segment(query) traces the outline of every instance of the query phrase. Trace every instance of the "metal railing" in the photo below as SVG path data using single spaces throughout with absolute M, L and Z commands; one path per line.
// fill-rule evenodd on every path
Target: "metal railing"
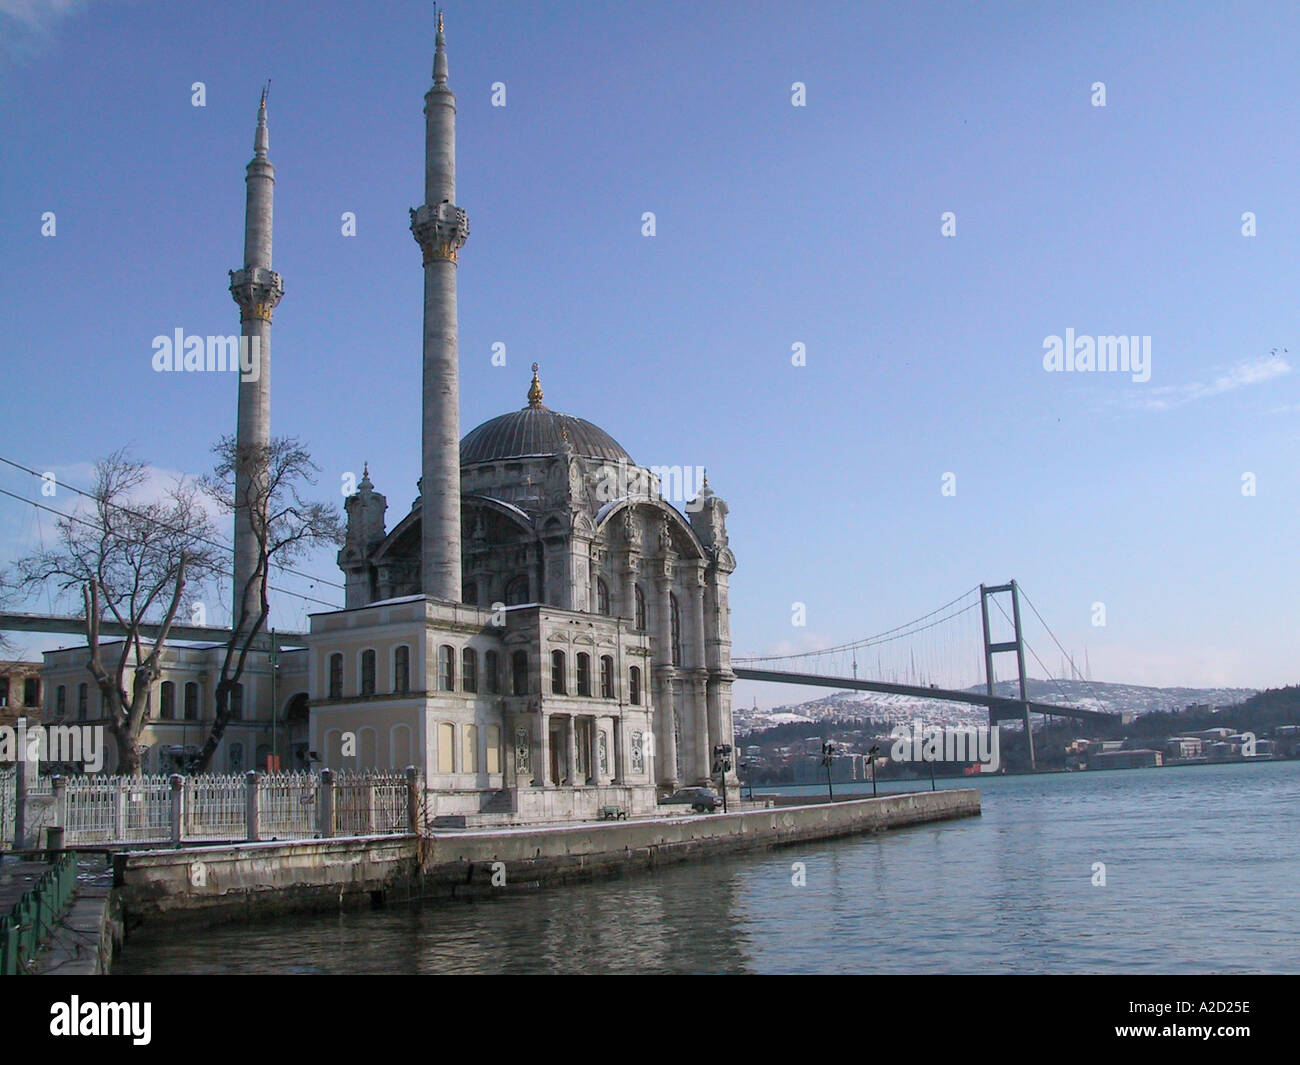
M 13 975 L 27 972 L 42 943 L 52 934 L 75 894 L 78 866 L 76 853 L 64 852 L 29 890 L 25 892 L 9 913 L 0 916 L 0 975 Z

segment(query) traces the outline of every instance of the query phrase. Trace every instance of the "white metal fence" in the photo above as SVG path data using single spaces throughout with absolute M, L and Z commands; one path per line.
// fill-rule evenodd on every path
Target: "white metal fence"
M 406 778 L 380 773 L 361 772 L 353 774 L 340 774 L 335 780 L 334 793 L 336 834 L 342 836 L 371 835 L 410 831 L 408 817 L 408 790 Z
M 319 820 L 320 778 L 314 774 L 302 772 L 263 776 L 259 780 L 259 808 L 258 817 L 259 835 L 264 839 L 312 838 L 318 832 Z
M 195 843 L 391 834 L 410 831 L 411 788 L 422 789 L 422 780 L 403 775 L 371 772 L 204 775 L 176 778 L 165 776 L 71 776 L 56 789 L 52 805 L 56 824 L 62 823 L 65 846 L 140 843 Z
M 149 842 L 169 838 L 171 834 L 170 785 L 167 777 L 101 776 L 70 777 L 66 784 L 62 814 L 66 843 L 88 844 Z

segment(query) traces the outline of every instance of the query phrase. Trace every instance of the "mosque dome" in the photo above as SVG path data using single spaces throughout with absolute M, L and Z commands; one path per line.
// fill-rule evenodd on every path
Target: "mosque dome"
M 523 457 L 556 455 L 560 452 L 566 439 L 576 455 L 601 461 L 634 463 L 627 451 L 605 431 L 583 419 L 550 410 L 541 404 L 543 394 L 534 363 L 532 384 L 528 393 L 529 405 L 523 409 L 499 416 L 481 424 L 464 436 L 460 443 L 460 462 L 462 466 Z

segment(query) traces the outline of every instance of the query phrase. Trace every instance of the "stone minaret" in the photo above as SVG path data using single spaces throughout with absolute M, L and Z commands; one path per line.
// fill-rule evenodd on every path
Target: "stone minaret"
M 282 278 L 272 270 L 272 217 L 274 168 L 267 159 L 268 137 L 264 89 L 259 105 L 253 157 L 246 169 L 246 218 L 243 269 L 230 272 L 230 291 L 241 312 L 241 357 L 249 359 L 250 373 L 241 372 L 238 389 L 236 495 L 234 546 L 233 627 L 251 625 L 260 609 L 257 572 L 260 551 L 249 504 L 265 503 L 260 485 L 265 483 L 270 420 L 270 341 L 272 314 L 283 293 Z
M 426 138 L 425 205 L 411 211 L 411 230 L 423 253 L 424 298 L 421 517 L 422 529 L 421 576 L 425 596 L 460 602 L 462 581 L 461 552 L 457 290 L 457 256 L 469 233 L 466 211 L 455 205 L 455 98 L 447 84 L 447 62 L 441 12 L 438 17 L 432 87 L 425 96 Z

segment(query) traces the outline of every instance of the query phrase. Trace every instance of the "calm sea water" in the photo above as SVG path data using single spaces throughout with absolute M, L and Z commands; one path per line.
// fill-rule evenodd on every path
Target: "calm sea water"
M 482 901 L 278 920 L 197 932 L 141 929 L 131 936 L 115 973 L 439 973 L 1300 972 L 1300 940 L 1293 927 L 1300 904 L 1300 761 L 980 779 L 982 817 L 701 863 L 629 878 Z M 803 862 L 807 886 L 792 885 L 794 862 Z M 1106 886 L 1094 886 L 1094 863 L 1105 863 Z

